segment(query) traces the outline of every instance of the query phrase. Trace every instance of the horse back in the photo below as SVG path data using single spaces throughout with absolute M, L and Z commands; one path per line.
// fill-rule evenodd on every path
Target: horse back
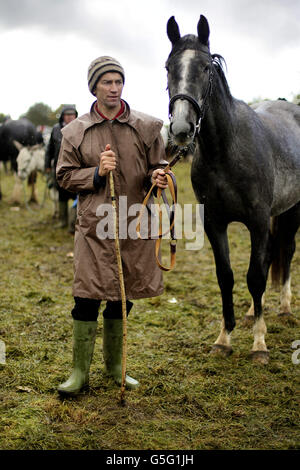
M 266 101 L 253 105 L 252 107 L 259 117 L 268 132 L 270 142 L 273 148 L 275 156 L 278 151 L 286 158 L 294 161 L 296 165 L 300 165 L 300 106 L 281 100 L 276 101 Z
M 272 215 L 277 215 L 291 207 L 300 200 L 300 107 L 288 102 L 279 100 L 277 101 L 267 101 L 255 105 L 254 109 L 267 131 L 268 136 L 268 140 L 272 150 L 272 157 L 274 169 L 274 188 L 272 210 Z

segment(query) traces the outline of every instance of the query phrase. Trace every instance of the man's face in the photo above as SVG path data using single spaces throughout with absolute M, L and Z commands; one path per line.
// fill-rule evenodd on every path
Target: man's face
M 123 88 L 123 80 L 121 74 L 114 72 L 110 72 L 103 74 L 97 83 L 95 90 L 95 94 L 100 107 L 111 109 L 119 107 L 120 103 L 121 96 Z
M 63 118 L 63 120 L 66 125 L 76 118 L 76 114 L 75 113 L 67 112 L 68 113 L 64 113 Z

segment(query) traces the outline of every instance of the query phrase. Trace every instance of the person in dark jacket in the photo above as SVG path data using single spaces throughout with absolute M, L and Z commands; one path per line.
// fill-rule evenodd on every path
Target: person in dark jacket
M 75 119 L 78 115 L 75 105 L 64 105 L 61 112 L 58 123 L 53 127 L 48 145 L 46 150 L 45 159 L 45 172 L 52 175 L 54 184 L 59 194 L 59 227 L 63 228 L 68 226 L 70 232 L 74 232 L 74 220 L 76 217 L 76 208 L 74 211 L 72 207 L 68 212 L 68 203 L 69 199 L 76 199 L 76 194 L 75 194 L 64 189 L 59 186 L 56 179 L 56 167 L 58 159 L 62 138 L 62 134 L 61 129 Z

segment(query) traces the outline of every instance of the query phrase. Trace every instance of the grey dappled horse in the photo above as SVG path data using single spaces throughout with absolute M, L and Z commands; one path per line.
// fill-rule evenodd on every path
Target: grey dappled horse
M 15 172 L 16 182 L 13 189 L 12 202 L 21 203 L 21 187 L 17 179 L 17 173 L 18 169 L 17 164 L 17 158 L 19 150 L 13 142 L 16 141 L 24 146 L 32 146 L 43 143 L 43 138 L 40 132 L 38 132 L 33 124 L 27 118 L 22 118 L 17 120 L 7 119 L 4 124 L 0 128 L 0 161 L 6 162 L 10 160 L 12 169 Z M 1 188 L 0 190 L 0 200 L 1 198 Z
M 24 181 L 28 178 L 28 183 L 31 187 L 31 195 L 29 201 L 38 203 L 36 188 L 36 184 L 37 172 L 44 173 L 45 167 L 45 149 L 43 144 L 36 144 L 32 146 L 24 146 L 17 141 L 15 139 L 13 142 L 15 146 L 19 152 L 16 160 L 17 164 L 17 175 L 15 185 L 17 188 L 23 181 L 23 188 L 25 188 Z M 15 194 L 17 193 L 15 189 Z M 25 195 L 25 189 L 24 190 Z M 26 199 L 25 202 L 26 205 Z
M 17 166 L 18 170 L 16 178 L 15 188 L 15 195 L 20 193 L 21 185 L 23 185 L 25 200 L 26 207 L 27 205 L 24 182 L 28 178 L 28 183 L 31 187 L 31 195 L 28 202 L 34 202 L 38 203 L 38 200 L 36 190 L 36 178 L 38 173 L 45 174 L 45 148 L 43 144 L 36 144 L 32 146 L 24 146 L 15 140 L 13 142 L 19 153 L 17 157 Z M 50 197 L 54 204 L 54 211 L 57 212 L 58 200 L 58 192 L 52 183 L 50 187 Z M 44 198 L 42 205 L 44 204 L 46 194 L 44 191 Z M 51 183 L 48 178 L 47 186 L 50 182 Z
M 192 185 L 197 198 L 204 206 L 204 228 L 214 252 L 217 276 L 223 303 L 223 319 L 221 332 L 213 347 L 213 351 L 227 355 L 231 353 L 230 334 L 235 326 L 232 290 L 234 283 L 233 273 L 230 264 L 227 231 L 228 224 L 233 221 L 243 222 L 250 232 L 251 244 L 251 255 L 247 278 L 248 287 L 254 301 L 247 315 L 254 317 L 254 341 L 251 356 L 259 362 L 268 363 L 269 355 L 265 342 L 266 328 L 262 312 L 262 300 L 271 263 L 276 267 L 274 274 L 282 277 L 281 313 L 291 315 L 290 265 L 295 249 L 295 235 L 300 224 L 300 107 L 284 101 L 268 101 L 257 104 L 254 109 L 231 95 L 222 67 L 223 58 L 217 54 L 211 55 L 209 47 L 209 26 L 205 17 L 201 15 L 197 27 L 198 35 L 181 36 L 174 17 L 170 18 L 167 25 L 167 34 L 172 44 L 172 49 L 166 64 L 170 102 L 170 131 L 173 143 L 179 146 L 188 146 L 194 143 L 195 149 L 191 172 Z M 274 222 L 271 230 L 271 217 Z

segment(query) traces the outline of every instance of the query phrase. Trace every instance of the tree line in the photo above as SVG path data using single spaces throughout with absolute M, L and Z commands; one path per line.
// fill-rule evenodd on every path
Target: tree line
M 34 125 L 38 126 L 43 125 L 53 127 L 57 121 L 61 113 L 63 105 L 62 103 L 58 108 L 54 110 L 48 105 L 42 102 L 38 102 L 31 106 L 26 113 L 20 116 L 20 118 L 26 118 L 30 120 Z M 300 105 L 300 94 L 296 94 L 291 101 L 296 104 Z M 258 97 L 249 103 L 249 105 L 260 101 L 264 101 L 269 99 L 265 98 Z M 0 113 L 0 123 L 4 122 L 7 116 L 6 114 Z M 277 99 L 285 99 L 283 96 Z
M 255 103 L 257 103 L 263 101 L 273 101 L 268 98 L 262 98 L 261 96 L 257 96 L 259 97 L 255 97 L 251 102 L 247 102 L 249 106 Z M 300 106 L 300 94 L 294 94 L 291 100 L 292 104 L 293 103 Z M 285 98 L 286 97 L 279 97 L 276 99 L 281 100 L 290 101 Z
M 36 126 L 42 125 L 52 127 L 56 124 L 59 117 L 61 113 L 63 107 L 62 103 L 58 108 L 54 110 L 48 105 L 42 102 L 38 102 L 31 106 L 26 113 L 22 114 L 19 118 L 26 118 L 32 122 Z M 0 123 L 4 122 L 7 117 L 8 116 L 0 112 Z

